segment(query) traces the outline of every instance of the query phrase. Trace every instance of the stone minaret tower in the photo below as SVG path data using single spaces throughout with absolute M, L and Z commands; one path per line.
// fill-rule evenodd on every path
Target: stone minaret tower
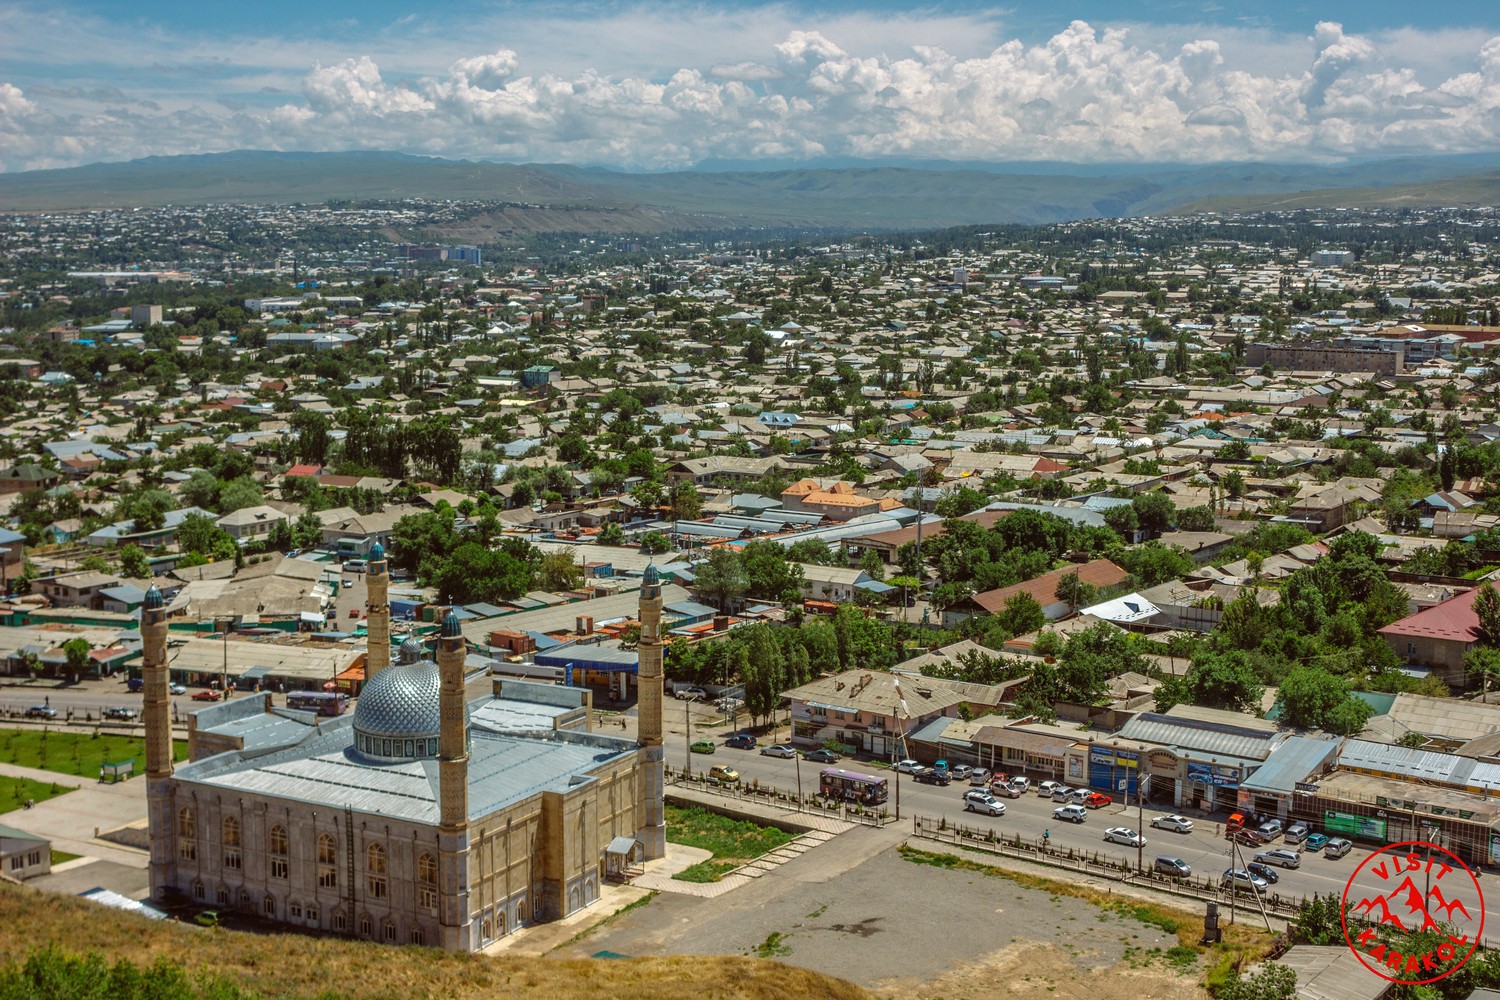
M 662 858 L 666 852 L 664 801 L 665 774 L 663 704 L 664 697 L 663 646 L 660 629 L 663 602 L 659 570 L 652 564 L 646 568 L 639 602 L 640 636 L 637 647 L 638 657 L 637 685 L 638 691 L 638 737 L 643 750 L 645 764 L 639 812 L 643 821 L 637 839 L 641 842 L 646 860 Z
M 367 587 L 367 646 L 366 681 L 372 679 L 382 670 L 390 665 L 390 609 L 388 601 L 389 578 L 387 561 L 383 546 L 378 541 L 371 549 L 368 562 Z
M 456 613 L 450 607 L 443 617 L 437 650 L 440 709 L 439 764 L 439 805 L 440 902 L 441 946 L 447 950 L 469 950 L 472 929 L 469 907 L 468 810 L 468 773 L 469 739 L 465 698 L 464 671 L 466 648 Z
M 150 842 L 150 878 L 152 897 L 160 898 L 169 885 L 174 855 L 171 792 L 173 762 L 167 650 L 167 627 L 165 601 L 159 589 L 154 584 L 146 594 L 142 605 L 143 679 L 149 838 Z

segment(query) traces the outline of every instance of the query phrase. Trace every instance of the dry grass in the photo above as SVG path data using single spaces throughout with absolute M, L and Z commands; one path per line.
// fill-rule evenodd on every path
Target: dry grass
M 227 976 L 246 990 L 275 997 L 339 997 L 464 1000 L 502 996 L 546 996 L 548 1000 L 592 1000 L 599 997 L 681 1000 L 764 998 L 771 1000 L 870 1000 L 871 995 L 855 985 L 811 971 L 753 958 L 692 956 L 614 960 L 552 960 L 443 954 L 434 950 L 284 934 L 261 935 L 148 920 L 73 898 L 53 896 L 24 887 L 0 884 L 0 925 L 14 929 L 0 938 L 0 964 L 20 963 L 35 950 L 50 947 L 73 954 L 99 953 L 111 964 L 124 957 L 142 967 L 162 958 L 182 965 L 193 976 L 208 972 Z

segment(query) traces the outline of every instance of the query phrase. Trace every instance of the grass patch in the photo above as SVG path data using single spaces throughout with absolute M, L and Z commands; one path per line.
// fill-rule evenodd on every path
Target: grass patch
M 1084 900 L 1102 908 L 1140 921 L 1177 937 L 1178 943 L 1165 954 L 1171 962 L 1180 964 L 1186 954 L 1207 955 L 1211 964 L 1205 986 L 1214 992 L 1216 981 L 1233 974 L 1233 970 L 1249 965 L 1271 954 L 1275 944 L 1275 935 L 1246 923 L 1220 924 L 1223 935 L 1220 943 L 1206 947 L 1199 944 L 1202 922 L 1200 915 L 1159 903 L 1125 901 L 1104 891 L 1021 872 L 1011 871 L 955 855 L 936 853 L 902 845 L 900 855 L 911 862 L 952 870 L 970 871 L 1009 880 L 1026 888 Z
M 136 759 L 136 774 L 144 774 L 146 745 L 144 737 L 132 737 L 119 734 L 68 731 L 0 729 L 0 761 L 90 779 L 97 779 L 103 763 Z M 176 740 L 173 744 L 174 761 L 187 760 L 188 746 L 186 741 Z
M 22 808 L 29 799 L 39 803 L 76 789 L 78 785 L 64 785 L 57 782 L 44 782 L 15 777 L 0 778 L 0 814 Z
M 763 942 L 752 949 L 751 953 L 756 957 L 764 959 L 781 957 L 790 954 L 791 949 L 786 943 L 787 937 L 784 933 L 773 930 Z
M 1167 950 L 1164 957 L 1178 972 L 1188 972 L 1198 964 L 1199 955 L 1194 949 L 1180 945 L 1176 945 Z
M 667 839 L 674 843 L 710 851 L 713 857 L 674 875 L 674 879 L 692 882 L 716 882 L 727 872 L 793 840 L 795 835 L 782 830 L 724 816 L 700 807 L 683 808 L 669 805 L 666 809 Z
M 79 858 L 81 856 L 53 849 L 50 852 L 50 864 L 54 867 L 62 863 Z

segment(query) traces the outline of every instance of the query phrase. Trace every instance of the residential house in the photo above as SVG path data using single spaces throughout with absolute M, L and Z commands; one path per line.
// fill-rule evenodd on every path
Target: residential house
M 27 463 L 14 466 L 0 471 L 0 493 L 18 492 L 34 488 L 49 489 L 61 483 L 61 475 L 38 464 Z
M 1057 588 L 1063 577 L 1070 573 L 1076 573 L 1080 581 L 1101 590 L 1122 584 L 1130 574 L 1107 559 L 1096 559 L 1089 562 L 1055 570 L 1020 584 L 975 594 L 945 610 L 943 614 L 943 624 L 950 627 L 967 618 L 979 615 L 993 615 L 1001 612 L 1010 598 L 1019 593 L 1026 593 L 1038 602 L 1049 620 L 1060 618 L 1076 610 L 1057 597 Z
M 18 881 L 49 874 L 51 870 L 51 844 L 47 838 L 12 827 L 0 825 L 0 870 L 7 876 Z
M 1474 610 L 1472 593 L 1465 592 L 1383 627 L 1378 631 L 1405 664 L 1429 668 L 1452 688 L 1460 689 L 1466 686 L 1467 680 L 1464 657 L 1478 641 L 1478 617 Z
M 956 718 L 964 697 L 932 679 L 903 679 L 898 689 L 889 673 L 855 670 L 824 677 L 784 693 L 790 703 L 793 728 L 792 743 L 802 746 L 817 746 L 831 739 L 885 759 L 898 749 L 900 737 L 940 717 Z
M 234 511 L 219 518 L 216 523 L 240 544 L 267 538 L 277 524 L 291 521 L 287 514 L 270 506 L 260 505 Z
M 121 582 L 118 576 L 108 573 L 85 571 L 40 580 L 34 586 L 56 606 L 92 608 L 98 611 L 102 593 L 105 589 L 115 587 Z

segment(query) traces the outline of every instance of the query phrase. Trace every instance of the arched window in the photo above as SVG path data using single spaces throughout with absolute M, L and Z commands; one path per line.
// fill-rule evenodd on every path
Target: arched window
M 386 942 L 393 943 L 397 940 L 397 930 L 393 921 L 386 920 L 383 925 L 382 930 L 383 938 Z
M 424 853 L 419 856 L 417 867 L 418 897 L 419 906 L 429 910 L 435 910 L 437 906 L 437 890 L 438 868 L 436 860 L 431 854 Z
M 224 868 L 238 870 L 242 868 L 241 847 L 241 829 L 239 819 L 233 816 L 223 818 L 222 824 L 221 839 Z
M 288 878 L 288 863 L 289 841 L 285 828 L 279 825 L 273 825 L 269 833 L 270 875 L 275 878 L 284 879 Z
M 275 918 L 277 914 L 277 905 L 275 897 L 269 894 L 263 898 L 263 912 L 268 917 Z
M 410 944 L 419 946 L 425 944 L 425 936 L 421 927 L 417 926 L 413 926 L 410 931 Z
M 337 856 L 335 842 L 332 836 L 324 834 L 319 836 L 318 843 L 317 861 L 318 867 L 318 883 L 320 888 L 335 888 L 337 884 L 337 876 L 336 872 Z
M 361 914 L 359 921 L 359 934 L 364 937 L 368 938 L 372 936 L 373 932 L 373 923 L 371 917 L 367 914 Z
M 367 849 L 368 892 L 371 898 L 380 899 L 386 898 L 388 889 L 387 876 L 387 857 L 384 848 L 378 843 L 371 843 Z
M 192 807 L 183 807 L 178 812 L 177 831 L 179 846 L 179 857 L 186 861 L 196 861 L 196 822 Z

